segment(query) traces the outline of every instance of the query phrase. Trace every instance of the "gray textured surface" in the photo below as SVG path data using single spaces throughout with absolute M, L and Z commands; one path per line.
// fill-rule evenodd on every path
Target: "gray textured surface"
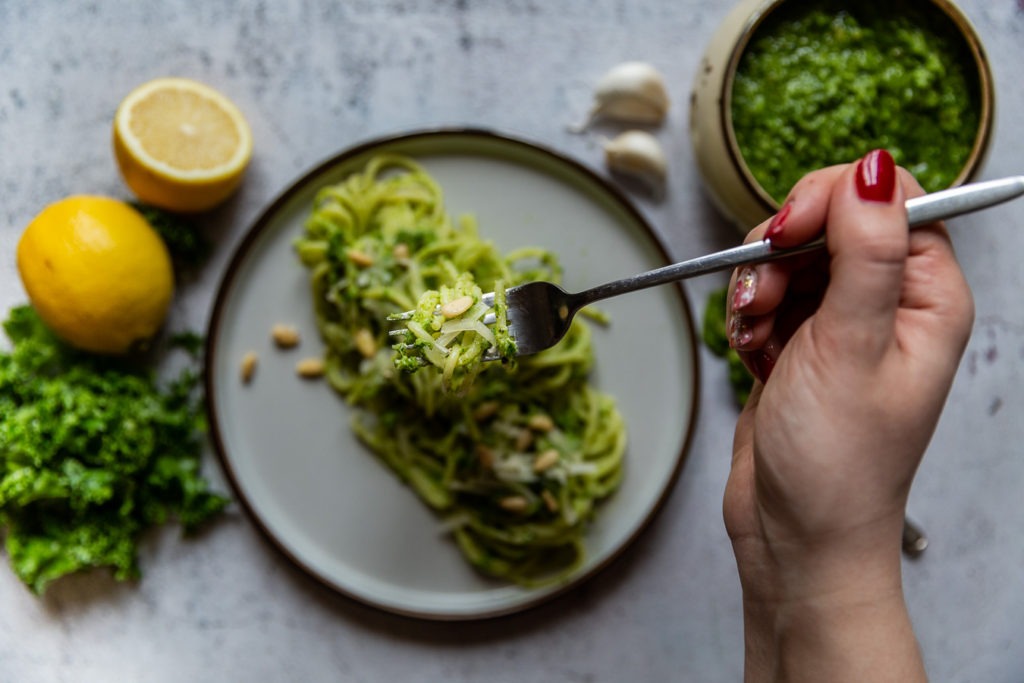
M 19 231 L 43 205 L 72 192 L 125 194 L 110 152 L 110 120 L 120 98 L 144 79 L 171 74 L 197 77 L 224 91 L 244 109 L 255 131 L 256 155 L 242 193 L 208 219 L 218 248 L 200 279 L 185 283 L 173 313 L 175 325 L 203 326 L 224 263 L 259 209 L 302 170 L 342 148 L 374 136 L 447 123 L 486 126 L 544 141 L 600 169 L 599 139 L 565 132 L 587 108 L 591 84 L 608 67 L 627 58 L 651 61 L 667 74 L 675 106 L 659 135 L 671 158 L 670 187 L 664 202 L 636 199 L 678 258 L 732 245 L 736 238 L 701 195 L 686 136 L 686 98 L 703 45 L 729 6 L 695 0 L 441 1 L 434 0 L 259 2 L 191 0 L 56 3 L 0 0 L 0 308 L 24 301 L 12 258 Z M 720 365 L 704 354 L 701 417 L 688 464 L 662 515 L 623 561 L 564 599 L 523 615 L 481 624 L 430 624 L 389 617 L 334 596 L 306 579 L 271 550 L 239 512 L 196 541 L 181 542 L 172 528 L 147 538 L 142 559 L 145 577 L 138 585 L 114 586 L 103 573 L 74 577 L 37 600 L 20 585 L 6 566 L 0 567 L 0 682 L 111 681 L 549 681 L 555 683 L 638 681 L 737 681 L 742 672 L 738 583 L 719 512 L 734 415 Z M 1024 455 L 1024 394 L 1023 211 L 1021 203 L 953 221 L 956 244 L 977 299 L 978 323 L 949 405 L 911 497 L 910 511 L 932 537 L 928 552 L 905 568 L 908 600 L 933 680 L 1017 683 L 1024 679 L 1024 583 Z M 1024 172 L 1024 90 L 1018 73 L 1024 52 L 1024 10 L 1017 0 L 963 0 L 987 47 L 997 79 L 999 125 L 985 178 Z M 712 278 L 690 284 L 687 292 L 698 314 L 708 291 L 723 281 Z M 223 481 L 211 460 L 211 477 Z

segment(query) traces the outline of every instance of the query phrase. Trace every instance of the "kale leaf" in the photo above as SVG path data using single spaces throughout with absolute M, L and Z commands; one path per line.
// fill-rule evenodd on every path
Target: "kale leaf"
M 176 268 L 180 270 L 194 269 L 203 263 L 211 251 L 210 245 L 203 236 L 200 226 L 188 217 L 139 202 L 129 202 L 160 236 L 167 247 Z
M 168 382 L 159 382 L 153 371 L 124 359 L 100 357 L 70 349 L 51 334 L 29 305 L 13 308 L 3 326 L 13 348 L 0 354 L 0 532 L 6 532 L 6 549 L 14 571 L 35 593 L 42 593 L 51 581 L 67 574 L 94 567 L 109 567 L 120 581 L 140 577 L 137 556 L 138 539 L 147 529 L 176 519 L 188 535 L 222 511 L 230 499 L 212 491 L 200 472 L 205 424 L 197 370 L 189 366 Z M 195 335 L 183 335 L 176 342 L 198 360 Z

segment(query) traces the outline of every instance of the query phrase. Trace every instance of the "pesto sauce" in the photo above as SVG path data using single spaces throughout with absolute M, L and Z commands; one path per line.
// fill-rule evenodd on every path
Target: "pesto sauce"
M 768 194 L 781 203 L 794 183 L 810 170 L 858 159 L 872 149 L 885 148 L 916 177 L 927 192 L 950 187 L 970 155 L 979 125 L 979 87 L 968 47 L 949 19 L 925 2 L 847 3 L 824 0 L 817 2 L 791 2 L 772 13 L 756 31 L 738 66 L 732 93 L 732 124 L 742 156 L 756 179 Z

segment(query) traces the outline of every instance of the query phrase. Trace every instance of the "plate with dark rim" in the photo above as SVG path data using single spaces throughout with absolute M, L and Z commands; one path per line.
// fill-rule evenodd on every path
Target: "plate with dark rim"
M 392 613 L 437 620 L 478 619 L 516 612 L 551 599 L 599 572 L 627 549 L 661 509 L 683 466 L 696 419 L 698 382 L 697 347 L 693 319 L 681 287 L 672 284 L 601 303 L 612 323 L 594 329 L 594 385 L 615 397 L 629 430 L 625 475 L 620 488 L 600 508 L 586 535 L 587 560 L 571 578 L 560 584 L 528 589 L 489 579 L 474 571 L 464 560 L 439 519 L 353 436 L 350 428 L 351 408 L 323 382 L 303 381 L 295 375 L 297 360 L 324 352 L 316 330 L 308 274 L 293 250 L 318 190 L 361 169 L 373 155 L 386 152 L 412 156 L 440 183 L 449 215 L 474 214 L 482 237 L 493 241 L 502 252 L 532 244 L 553 250 L 561 259 L 566 287 L 579 289 L 667 264 L 666 251 L 645 219 L 621 192 L 587 167 L 550 148 L 486 130 L 449 129 L 414 132 L 370 141 L 335 155 L 299 177 L 262 212 L 232 255 L 217 292 L 209 322 L 205 382 L 213 446 L 239 501 L 271 544 L 310 576 L 343 595 Z M 279 322 L 297 326 L 303 339 L 299 348 L 285 351 L 274 348 L 269 330 Z M 250 383 L 240 381 L 240 360 L 252 350 L 260 360 Z

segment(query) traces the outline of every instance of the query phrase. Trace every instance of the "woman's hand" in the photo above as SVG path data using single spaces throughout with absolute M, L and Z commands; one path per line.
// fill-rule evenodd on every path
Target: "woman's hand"
M 907 667 L 889 673 L 896 681 L 923 674 L 903 604 L 900 577 L 900 546 L 904 510 L 913 476 L 936 426 L 973 323 L 973 301 L 941 223 L 908 231 L 904 200 L 924 192 L 884 151 L 875 151 L 854 165 L 832 167 L 807 175 L 794 188 L 778 215 L 750 233 L 748 240 L 769 238 L 778 246 L 795 246 L 826 230 L 827 255 L 808 256 L 741 269 L 731 280 L 728 319 L 731 343 L 759 380 L 737 424 L 732 467 L 724 500 L 725 522 L 736 552 L 747 612 L 748 680 L 759 680 L 757 671 L 786 669 L 795 662 L 809 663 L 807 645 L 812 658 L 828 652 L 870 663 L 873 652 L 897 650 Z M 778 649 L 780 620 L 797 630 L 786 633 L 790 649 Z M 850 680 L 890 680 L 866 668 L 853 674 Z M 845 681 L 829 659 L 829 675 L 814 680 Z M 862 625 L 858 615 L 872 617 Z

